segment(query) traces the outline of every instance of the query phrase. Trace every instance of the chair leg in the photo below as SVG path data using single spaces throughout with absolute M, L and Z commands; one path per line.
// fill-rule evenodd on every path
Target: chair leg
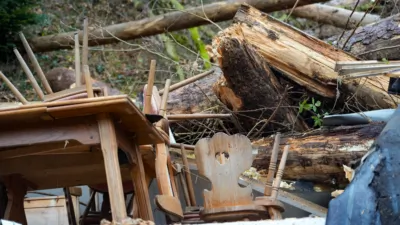
M 72 225 L 76 225 L 76 217 L 74 207 L 72 200 L 71 194 L 68 187 L 62 189 L 64 189 L 64 192 L 66 203 L 67 212 L 68 216 L 69 224 Z
M 8 201 L 5 213 L 5 219 L 20 223 L 23 225 L 27 225 L 27 222 L 24 207 L 24 197 L 27 192 L 27 187 L 25 182 L 20 176 L 16 175 L 11 175 L 4 178 L 4 182 L 7 189 L 7 193 Z

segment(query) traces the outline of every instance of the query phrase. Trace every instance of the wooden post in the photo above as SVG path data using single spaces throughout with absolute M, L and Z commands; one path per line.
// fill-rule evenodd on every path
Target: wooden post
M 24 197 L 27 192 L 27 187 L 25 181 L 18 175 L 11 175 L 4 178 L 4 182 L 7 189 L 8 202 L 5 213 L 5 219 L 19 223 L 23 225 L 27 225 L 27 222 L 24 207 Z
M 92 98 L 94 97 L 93 88 L 92 86 L 90 73 L 88 65 L 84 65 L 83 69 L 85 82 L 87 92 L 88 96 L 88 98 Z
M 29 103 L 28 102 L 24 97 L 18 90 L 4 74 L 0 71 L 0 77 L 3 81 L 13 93 L 19 100 L 21 103 L 25 105 Z
M 150 199 L 149 195 L 148 190 L 150 179 L 145 179 L 149 176 L 146 176 L 143 162 L 141 153 L 139 148 L 135 142 L 133 147 L 134 153 L 130 153 L 131 161 L 136 161 L 136 165 L 132 165 L 131 171 L 131 175 L 134 187 L 135 193 L 135 203 L 137 207 L 133 206 L 134 209 L 137 208 L 140 219 L 154 221 L 150 203 Z
M 30 60 L 32 62 L 33 66 L 43 85 L 47 93 L 48 94 L 52 94 L 53 92 L 42 70 L 34 54 L 25 37 L 22 32 L 19 32 L 19 35 L 22 42 Z
M 147 114 L 151 112 L 151 101 L 155 76 L 156 62 L 156 60 L 151 60 L 148 82 L 145 95 L 144 102 L 144 113 Z
M 177 83 L 173 85 L 167 87 L 167 85 L 166 84 L 165 88 L 160 90 L 159 93 L 160 95 L 164 94 L 165 89 L 168 89 L 169 92 L 171 92 L 179 88 L 187 85 L 205 77 L 213 73 L 214 71 L 215 70 L 210 70 L 194 76 Z
M 188 162 L 185 148 L 183 144 L 181 144 L 182 159 L 184 164 L 184 168 L 186 179 L 186 181 L 190 198 L 191 206 L 195 206 L 197 205 L 196 201 L 195 196 L 192 179 L 191 180 L 191 176 L 189 164 Z
M 88 65 L 88 18 L 85 18 L 84 21 L 83 28 L 83 32 L 82 49 L 82 60 L 81 58 L 82 66 L 82 70 L 85 65 Z
M 43 102 L 44 99 L 44 94 L 37 82 L 28 66 L 16 48 L 14 48 L 14 52 L 24 71 L 31 83 L 35 91 L 39 97 Z
M 75 83 L 76 87 L 78 87 L 82 85 L 81 70 L 80 56 L 79 45 L 79 37 L 77 32 L 75 35 L 75 79 L 76 77 Z
M 273 148 L 270 162 L 269 166 L 269 170 L 267 176 L 266 184 L 264 194 L 265 196 L 269 196 L 271 195 L 273 182 L 276 169 L 276 165 L 279 151 L 279 147 L 281 134 L 278 132 L 275 137 L 274 145 Z
M 105 166 L 107 180 L 108 190 L 110 190 L 110 199 L 113 222 L 116 223 L 121 223 L 127 216 L 125 205 L 124 193 L 123 192 L 121 173 L 120 168 L 117 151 L 118 151 L 118 148 L 114 125 L 110 115 L 106 113 L 102 113 L 97 116 L 98 123 L 101 143 L 101 147 L 103 154 Z
M 286 162 L 289 149 L 289 145 L 286 145 L 283 152 L 279 166 L 279 168 L 277 172 L 277 177 L 276 175 L 275 181 L 272 188 L 271 198 L 272 200 L 276 200 L 278 195 L 278 191 L 280 186 L 281 179 L 283 174 Z M 268 207 L 268 211 L 271 219 L 276 220 L 282 219 L 282 217 L 281 212 L 277 209 L 273 207 Z

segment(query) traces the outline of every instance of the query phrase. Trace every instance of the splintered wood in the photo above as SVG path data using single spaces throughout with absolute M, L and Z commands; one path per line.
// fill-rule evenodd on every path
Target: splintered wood
M 262 58 L 257 61 L 265 63 L 280 72 L 285 77 L 299 85 L 314 93 L 327 98 L 335 98 L 338 96 L 337 89 L 338 84 L 341 96 L 353 96 L 361 104 L 370 108 L 391 108 L 396 107 L 400 99 L 396 96 L 390 96 L 387 92 L 387 87 L 389 82 L 389 78 L 381 76 L 379 77 L 361 78 L 356 80 L 344 80 L 340 83 L 338 74 L 334 69 L 336 61 L 356 61 L 357 59 L 347 53 L 291 27 L 248 5 L 242 5 L 239 9 L 234 19 L 235 23 L 218 35 L 213 41 L 213 48 L 219 53 L 218 60 L 223 69 L 230 68 L 241 68 L 241 65 L 226 64 L 225 61 L 230 60 L 223 57 L 227 42 L 236 43 L 230 47 L 252 49 Z M 227 83 L 234 91 L 235 85 L 230 83 L 232 74 L 225 74 L 224 70 L 224 75 Z M 237 63 L 245 62 L 247 60 L 237 61 Z M 267 75 L 268 70 L 264 69 Z M 273 83 L 273 79 L 269 82 Z

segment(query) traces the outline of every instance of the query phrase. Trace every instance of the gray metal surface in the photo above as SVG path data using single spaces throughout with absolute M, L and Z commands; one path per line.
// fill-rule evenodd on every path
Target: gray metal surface
M 389 121 L 393 114 L 395 110 L 396 109 L 383 109 L 381 110 L 376 110 L 364 112 L 356 113 L 345 114 L 331 115 L 325 116 L 323 119 L 323 126 L 335 126 L 350 125 L 354 125 L 367 124 L 371 122 L 385 122 Z

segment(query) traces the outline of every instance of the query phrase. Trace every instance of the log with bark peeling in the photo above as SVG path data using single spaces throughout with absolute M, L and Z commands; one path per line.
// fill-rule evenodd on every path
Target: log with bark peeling
M 329 130 L 316 130 L 309 134 L 294 136 L 283 136 L 280 145 L 280 154 L 282 154 L 283 149 L 286 144 L 290 144 L 290 150 L 286 164 L 283 179 L 292 180 L 302 180 L 311 181 L 317 183 L 333 184 L 334 181 L 337 184 L 347 184 L 348 180 L 345 177 L 345 173 L 343 169 L 343 165 L 350 166 L 353 162 L 362 158 L 382 130 L 385 125 L 384 123 L 377 123 L 373 124 L 353 126 L 339 127 Z M 259 148 L 258 154 L 253 162 L 253 166 L 259 170 L 268 170 L 268 163 L 270 160 L 273 143 L 273 138 L 265 138 L 253 142 L 253 148 Z
M 321 2 L 325 2 L 326 0 L 238 0 L 236 1 L 222 1 L 189 9 L 182 11 L 178 11 L 140 20 L 112 25 L 102 28 L 89 31 L 89 46 L 101 45 L 119 42 L 119 39 L 128 40 L 164 33 L 198 26 L 206 24 L 228 20 L 234 16 L 241 3 L 245 2 L 256 7 L 261 10 L 268 12 L 278 11 L 291 8 L 296 2 L 298 6 Z M 63 49 L 72 49 L 74 45 L 74 32 L 64 33 L 35 38 L 28 41 L 35 52 L 42 52 Z M 79 37 L 82 38 L 82 31 L 79 31 Z
M 327 98 L 335 99 L 338 93 L 336 92 L 338 83 L 341 96 L 345 97 L 347 96 L 371 109 L 388 108 L 396 107 L 400 97 L 387 94 L 388 78 L 383 76 L 364 78 L 353 80 L 346 80 L 338 81 L 338 74 L 334 70 L 335 63 L 338 61 L 356 61 L 355 57 L 328 44 L 291 27 L 248 5 L 242 5 L 235 16 L 234 20 L 234 24 L 223 31 L 213 40 L 213 49 L 219 49 L 223 39 L 234 40 L 254 49 L 268 65 L 282 73 L 283 76 L 314 93 Z M 237 65 L 229 65 L 233 68 Z M 223 76 L 230 76 L 228 73 Z
M 252 46 L 246 44 L 245 40 L 223 36 L 225 38 L 217 39 L 218 45 L 216 51 L 219 53 L 218 62 L 223 72 L 224 79 L 220 80 L 214 86 L 214 91 L 221 101 L 235 112 L 242 111 L 248 111 L 239 113 L 238 117 L 242 125 L 247 131 L 251 131 L 254 126 L 258 125 L 260 120 L 267 119 L 264 123 L 268 121 L 270 116 L 274 116 L 275 118 L 270 118 L 282 123 L 283 123 L 286 129 L 290 129 L 294 126 L 298 131 L 304 131 L 308 129 L 307 125 L 301 120 L 298 120 L 296 112 L 293 108 L 287 107 L 291 105 L 288 100 L 288 96 L 284 93 L 284 89 L 266 62 Z M 267 124 L 271 130 L 276 130 L 277 125 Z M 250 111 L 256 109 L 264 109 L 263 111 Z M 263 129 L 262 124 L 258 129 Z

